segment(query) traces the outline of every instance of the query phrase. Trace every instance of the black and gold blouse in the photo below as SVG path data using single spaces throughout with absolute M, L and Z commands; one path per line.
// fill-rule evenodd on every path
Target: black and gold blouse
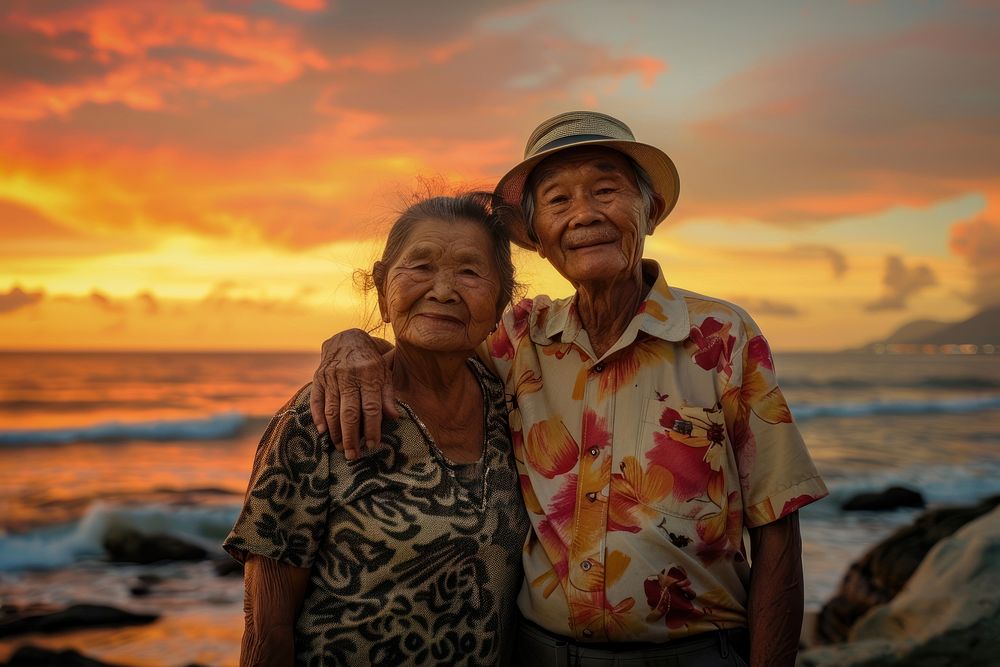
M 393 665 L 487 665 L 499 663 L 514 641 L 516 598 L 522 578 L 521 551 L 529 524 L 521 498 L 512 454 L 502 384 L 477 360 L 469 360 L 484 396 L 483 454 L 479 463 L 454 464 L 440 452 L 417 414 L 401 402 L 402 418 L 383 422 L 381 445 L 351 463 L 320 438 L 311 421 L 308 384 L 272 419 L 258 447 L 243 510 L 223 547 L 240 561 L 252 552 L 293 566 L 311 568 L 310 582 L 296 628 L 296 662 L 303 665 L 354 664 Z

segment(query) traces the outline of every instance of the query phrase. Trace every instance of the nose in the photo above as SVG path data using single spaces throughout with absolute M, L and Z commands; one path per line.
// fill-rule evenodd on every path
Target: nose
M 440 270 L 435 273 L 430 291 L 428 293 L 428 298 L 443 303 L 454 302 L 458 300 L 458 296 L 455 290 L 455 276 L 453 271 L 447 270 Z
M 574 228 L 588 225 L 599 222 L 603 219 L 603 213 L 592 196 L 586 194 L 580 196 L 574 197 L 571 203 L 569 223 L 569 228 Z

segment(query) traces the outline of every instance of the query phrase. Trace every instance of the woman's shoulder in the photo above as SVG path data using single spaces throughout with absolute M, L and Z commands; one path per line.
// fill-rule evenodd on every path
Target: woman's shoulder
M 310 382 L 299 389 L 271 418 L 260 440 L 262 448 L 266 449 L 294 439 L 312 444 L 318 443 L 319 434 L 312 420 L 310 408 L 310 402 L 312 383 Z

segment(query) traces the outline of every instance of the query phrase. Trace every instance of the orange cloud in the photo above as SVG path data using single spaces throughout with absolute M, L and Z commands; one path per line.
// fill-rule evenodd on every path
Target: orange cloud
M 973 288 L 968 297 L 972 303 L 984 307 L 1000 304 L 1000 224 L 984 218 L 977 218 L 956 224 L 952 227 L 950 237 L 950 249 L 965 260 L 973 278 Z
M 15 285 L 9 289 L 6 293 L 0 293 L 0 314 L 9 313 L 32 305 L 38 303 L 43 299 L 45 295 L 43 290 L 32 292 L 28 292 L 24 290 L 19 286 Z
M 0 103 L 0 117 L 18 120 L 33 120 L 53 114 L 64 116 L 86 103 L 105 104 L 118 103 L 137 110 L 149 111 L 166 108 L 182 93 L 232 94 L 233 90 L 269 87 L 293 80 L 309 69 L 324 69 L 328 62 L 317 50 L 302 44 L 295 26 L 282 25 L 269 19 L 211 10 L 200 0 L 165 3 L 148 0 L 111 0 L 99 4 L 79 5 L 44 12 L 31 2 L 18 2 L 7 12 L 5 32 L 27 32 L 34 37 L 34 51 L 43 58 L 50 75 L 45 79 L 30 79 L 11 83 Z
M 307 12 L 316 12 L 321 11 L 327 7 L 327 4 L 325 0 L 277 0 L 282 4 L 300 11 Z

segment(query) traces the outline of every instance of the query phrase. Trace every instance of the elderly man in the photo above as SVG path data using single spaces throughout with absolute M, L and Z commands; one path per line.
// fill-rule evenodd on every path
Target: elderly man
M 754 321 L 737 305 L 668 286 L 657 262 L 643 259 L 644 242 L 675 205 L 680 184 L 672 160 L 658 148 L 638 142 L 622 121 L 594 112 L 569 112 L 543 122 L 528 139 L 524 159 L 500 180 L 495 193 L 524 213 L 510 225 L 511 240 L 544 256 L 576 288 L 573 297 L 525 299 L 509 310 L 481 353 L 505 383 L 515 453 L 532 528 L 522 553 L 525 577 L 518 603 L 524 618 L 516 651 L 525 664 L 636 665 L 651 664 L 740 665 L 748 634 L 751 665 L 793 665 L 802 618 L 801 546 L 796 510 L 828 493 L 804 446 L 776 380 L 769 346 Z M 378 441 L 380 414 L 396 412 L 377 347 L 356 330 L 328 340 L 315 381 L 328 395 L 314 392 L 313 418 L 355 457 L 361 421 L 366 442 Z

